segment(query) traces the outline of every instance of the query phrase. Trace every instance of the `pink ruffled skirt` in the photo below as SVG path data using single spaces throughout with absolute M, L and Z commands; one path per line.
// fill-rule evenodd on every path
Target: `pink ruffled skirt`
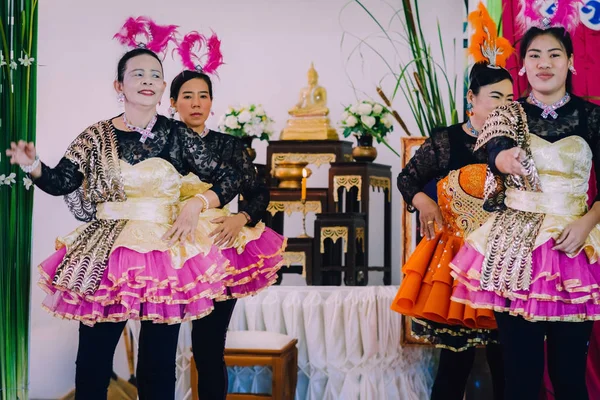
M 157 323 L 175 323 L 202 318 L 212 312 L 214 302 L 256 294 L 276 281 L 278 270 L 282 264 L 287 239 L 266 227 L 260 237 L 245 244 L 243 251 L 232 248 L 221 250 L 213 245 L 207 253 L 201 252 L 186 260 L 180 268 L 174 268 L 171 256 L 168 251 L 157 251 L 139 252 L 127 247 L 120 247 L 113 249 L 98 288 L 93 295 L 84 295 L 53 285 L 52 280 L 67 251 L 65 246 L 61 248 L 39 265 L 40 277 L 38 284 L 48 293 L 42 305 L 47 311 L 61 318 L 77 320 L 89 325 L 99 322 L 116 322 L 130 319 L 151 320 Z
M 453 291 L 452 300 L 476 307 L 508 312 L 532 321 L 579 321 L 600 319 L 600 263 L 590 264 L 587 255 L 582 251 L 576 256 L 572 258 L 561 251 L 553 250 L 554 238 L 535 248 L 532 254 L 532 282 L 528 290 L 501 293 L 492 291 L 486 291 L 480 288 L 480 279 L 484 256 L 467 242 L 452 261 L 453 275 L 458 282 Z

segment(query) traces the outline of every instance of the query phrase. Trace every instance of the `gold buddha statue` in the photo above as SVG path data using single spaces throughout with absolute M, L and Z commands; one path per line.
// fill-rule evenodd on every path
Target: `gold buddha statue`
M 302 89 L 298 103 L 292 108 L 288 112 L 291 117 L 288 121 L 280 136 L 280 140 L 339 140 L 338 135 L 335 129 L 330 126 L 330 122 L 328 116 L 329 110 L 326 104 L 327 100 L 327 92 L 325 88 L 318 85 L 318 74 L 314 67 L 313 62 L 308 72 L 308 86 Z
M 306 116 L 323 116 L 327 115 L 329 111 L 326 105 L 327 97 L 326 89 L 318 85 L 318 74 L 314 67 L 313 63 L 311 63 L 311 67 L 308 72 L 308 86 L 301 90 L 299 101 L 293 108 L 289 110 L 289 114 L 297 117 Z

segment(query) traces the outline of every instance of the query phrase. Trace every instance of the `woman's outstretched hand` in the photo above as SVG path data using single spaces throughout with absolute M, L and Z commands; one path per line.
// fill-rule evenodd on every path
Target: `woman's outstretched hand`
M 496 157 L 495 163 L 496 167 L 501 173 L 506 174 L 511 174 L 516 175 L 525 176 L 527 172 L 521 163 L 526 159 L 526 154 L 524 150 L 518 147 L 514 147 L 509 149 L 501 151 Z
M 28 143 L 22 140 L 17 143 L 11 141 L 11 148 L 6 150 L 6 154 L 10 159 L 10 163 L 14 165 L 29 166 L 35 162 L 36 158 L 36 150 L 33 142 Z M 39 178 L 41 175 L 41 166 L 39 165 L 29 174 L 34 178 Z

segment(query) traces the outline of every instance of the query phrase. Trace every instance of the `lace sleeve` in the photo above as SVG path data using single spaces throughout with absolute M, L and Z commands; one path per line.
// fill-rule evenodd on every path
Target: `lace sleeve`
M 596 195 L 594 202 L 600 201 L 600 106 L 590 104 L 591 110 L 588 111 L 588 120 L 587 122 L 590 139 L 591 148 L 593 155 L 593 160 L 596 183 Z
M 169 154 L 172 164 L 184 175 L 191 172 L 198 176 L 201 180 L 213 184 L 212 189 L 219 198 L 221 205 L 227 204 L 239 193 L 242 186 L 242 176 L 237 168 L 226 162 L 222 161 L 222 159 L 216 152 L 212 151 L 202 137 L 195 132 L 174 121 L 173 141 L 169 149 Z
M 41 164 L 42 170 L 42 174 L 40 178 L 34 180 L 34 184 L 43 191 L 51 195 L 58 196 L 70 194 L 76 190 L 81 186 L 84 177 L 77 164 L 64 157 L 63 157 L 56 166 L 55 168 L 51 168 L 43 163 Z
M 488 165 L 491 171 L 495 174 L 500 176 L 503 175 L 497 168 L 495 162 L 496 158 L 500 152 L 504 150 L 517 146 L 514 140 L 507 137 L 497 137 L 491 139 L 485 146 L 488 156 Z
M 397 186 L 410 210 L 412 206 L 412 201 L 415 195 L 423 190 L 426 184 L 433 179 L 446 174 L 450 156 L 450 149 L 447 130 L 432 132 L 431 137 L 426 140 L 419 148 L 398 176 L 397 181 Z
M 261 219 L 268 206 L 270 199 L 270 194 L 265 181 L 257 173 L 256 169 L 243 145 L 242 141 L 235 139 L 235 144 L 232 164 L 241 166 L 242 183 L 241 193 L 246 200 L 240 210 L 246 212 L 250 216 L 251 220 L 250 224 L 253 225 Z

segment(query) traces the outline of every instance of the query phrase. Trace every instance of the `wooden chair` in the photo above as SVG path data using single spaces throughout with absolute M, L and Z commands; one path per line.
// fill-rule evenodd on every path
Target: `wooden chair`
M 270 366 L 272 370 L 272 395 L 231 393 L 227 395 L 227 400 L 262 400 L 266 399 L 281 400 L 293 400 L 295 395 L 297 381 L 298 367 L 297 363 L 298 351 L 296 347 L 297 340 L 288 336 L 278 333 L 262 331 L 230 331 L 227 335 L 225 354 L 225 362 L 228 367 L 237 366 L 241 367 L 262 366 Z M 195 363 L 192 356 L 191 365 L 192 400 L 199 400 L 198 387 L 198 377 Z

